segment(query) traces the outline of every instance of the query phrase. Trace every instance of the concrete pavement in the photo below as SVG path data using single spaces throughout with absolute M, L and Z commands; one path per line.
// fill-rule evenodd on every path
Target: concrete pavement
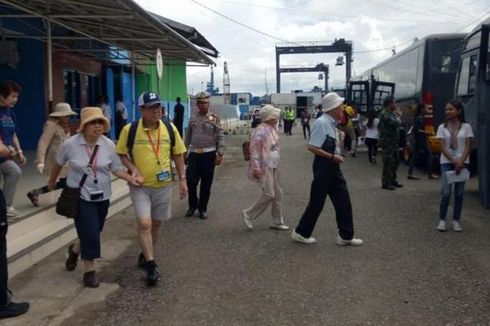
M 156 254 L 163 280 L 160 286 L 148 289 L 143 283 L 144 274 L 135 267 L 138 253 L 132 209 L 128 209 L 109 221 L 104 232 L 103 260 L 100 264 L 102 287 L 98 289 L 82 289 L 81 284 L 81 268 L 72 273 L 64 271 L 65 250 L 60 251 L 12 280 L 11 285 L 17 298 L 32 301 L 32 311 L 26 315 L 0 324 L 10 325 L 268 325 L 490 325 L 490 224 L 489 213 L 478 204 L 476 179 L 467 182 L 461 234 L 436 232 L 439 195 L 439 181 L 424 178 L 416 181 L 406 180 L 407 167 L 400 167 L 399 177 L 404 187 L 395 191 L 385 191 L 380 188 L 381 165 L 369 166 L 364 151 L 355 158 L 347 157 L 343 167 L 352 197 L 356 235 L 365 240 L 365 246 L 357 248 L 335 246 L 336 225 L 332 206 L 328 200 L 313 236 L 319 241 L 314 245 L 303 245 L 290 241 L 290 232 L 268 230 L 269 220 L 267 213 L 255 222 L 253 231 L 247 231 L 241 219 L 241 209 L 250 206 L 261 190 L 246 178 L 246 163 L 242 160 L 240 144 L 246 136 L 227 136 L 228 147 L 224 166 L 218 169 L 213 187 L 208 220 L 184 217 L 187 202 L 175 200 L 173 204 L 173 219 L 164 223 Z M 300 129 L 296 128 L 292 137 L 281 136 L 285 220 L 292 228 L 296 225 L 307 203 L 311 178 L 312 154 L 308 153 Z

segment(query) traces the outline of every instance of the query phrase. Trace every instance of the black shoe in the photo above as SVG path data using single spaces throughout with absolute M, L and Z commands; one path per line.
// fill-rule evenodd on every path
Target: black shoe
M 199 218 L 202 219 L 207 219 L 207 212 L 205 211 L 201 211 L 203 212 L 199 212 Z
M 411 175 L 410 173 L 408 176 L 407 174 L 407 179 L 412 180 L 418 180 L 421 178 Z
M 85 287 L 95 288 L 99 287 L 99 282 L 96 273 L 96 271 L 90 271 L 83 274 L 83 282 Z
M 384 186 L 386 185 L 382 186 L 382 189 L 389 190 L 394 190 L 397 189 L 393 186 L 386 186 L 388 185 Z
M 8 305 L 3 308 L 0 308 L 0 319 L 8 318 L 17 316 L 21 315 L 25 313 L 29 310 L 29 303 L 25 302 L 18 303 L 12 302 L 11 301 Z
M 39 207 L 38 201 L 39 193 L 37 191 L 33 190 L 29 192 L 28 191 L 27 196 L 33 205 L 37 207 L 38 205 Z
M 70 244 L 68 248 L 68 257 L 65 263 L 65 266 L 68 271 L 74 271 L 77 266 L 77 265 L 79 254 L 74 252 L 73 250 L 74 244 Z
M 392 181 L 392 186 L 399 188 L 403 187 L 403 184 L 401 184 L 396 181 L 394 181 L 393 183 Z
M 143 252 L 141 252 L 138 258 L 138 260 L 137 264 L 138 268 L 144 268 L 144 267 L 146 260 L 144 255 Z
M 147 273 L 147 276 L 146 281 L 148 286 L 153 286 L 157 283 L 160 278 L 160 274 L 157 266 L 154 260 L 149 261 L 145 262 L 144 267 Z
M 192 217 L 194 214 L 196 210 L 195 208 L 189 208 L 185 215 L 187 217 Z

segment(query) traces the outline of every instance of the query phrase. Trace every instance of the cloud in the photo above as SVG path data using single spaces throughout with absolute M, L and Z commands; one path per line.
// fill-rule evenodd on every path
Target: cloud
M 230 21 L 204 8 L 189 0 L 169 1 L 147 0 L 136 0 L 142 7 L 179 22 L 195 27 L 219 50 L 222 57 L 218 59 L 215 71 L 215 82 L 221 89 L 223 62 L 228 61 L 232 92 L 248 91 L 260 96 L 265 90 L 265 69 L 270 90 L 275 90 L 275 46 L 282 40 L 297 42 L 327 42 L 342 38 L 353 41 L 354 54 L 353 72 L 360 73 L 391 56 L 391 48 L 403 42 L 407 42 L 395 49 L 399 51 L 410 44 L 409 40 L 435 33 L 450 33 L 462 28 L 490 8 L 488 0 L 451 0 L 428 2 L 424 0 L 402 0 L 398 1 L 384 0 L 357 1 L 353 0 L 220 0 L 196 0 L 208 7 L 239 22 L 258 30 L 264 34 L 258 33 Z M 340 86 L 345 83 L 345 67 L 335 67 L 335 58 L 342 54 L 309 54 L 307 55 L 281 56 L 281 62 L 288 65 L 314 66 L 321 62 L 331 65 L 329 85 Z M 282 74 L 282 90 L 286 92 L 295 89 L 308 90 L 324 82 L 318 81 L 318 73 Z M 209 79 L 209 68 L 188 67 L 188 89 L 196 91 L 201 89 L 201 81 L 204 87 Z M 472 28 L 471 24 L 466 27 L 466 31 Z

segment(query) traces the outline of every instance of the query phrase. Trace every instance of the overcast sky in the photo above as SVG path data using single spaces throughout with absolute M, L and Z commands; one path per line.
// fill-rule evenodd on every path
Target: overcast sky
M 360 1 L 346 0 L 173 0 L 135 0 L 140 6 L 168 18 L 196 28 L 220 53 L 215 70 L 215 85 L 223 90 L 223 61 L 228 62 L 231 85 L 231 92 L 251 92 L 255 95 L 264 95 L 266 87 L 266 74 L 269 91 L 274 93 L 276 88 L 275 71 L 275 47 L 281 40 L 293 42 L 321 42 L 329 44 L 335 39 L 343 38 L 353 42 L 353 74 L 359 74 L 392 55 L 393 46 L 397 52 L 408 46 L 415 37 L 420 38 L 430 34 L 443 33 L 468 32 L 481 20 L 490 16 L 490 0 L 366 0 Z M 340 54 L 281 55 L 281 66 L 314 66 L 320 62 L 330 65 L 330 86 L 342 86 L 345 82 L 345 66 L 335 66 L 335 60 Z M 281 92 L 287 92 L 297 89 L 310 90 L 316 85 L 323 85 L 323 81 L 318 81 L 318 73 L 281 74 Z M 196 93 L 209 81 L 210 69 L 188 67 L 188 92 Z M 205 8 L 201 4 L 229 18 L 271 36 L 263 35 L 231 21 Z

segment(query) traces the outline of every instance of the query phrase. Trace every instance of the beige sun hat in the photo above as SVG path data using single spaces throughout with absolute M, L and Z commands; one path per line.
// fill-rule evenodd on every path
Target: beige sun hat
M 272 119 L 279 118 L 280 114 L 280 109 L 277 108 L 271 105 L 264 105 L 260 110 L 261 122 L 265 122 Z
M 81 110 L 80 119 L 80 125 L 78 129 L 77 128 L 77 132 L 83 132 L 84 129 L 86 124 L 94 120 L 103 120 L 104 122 L 104 132 L 108 132 L 110 128 L 110 124 L 107 118 L 103 115 L 102 110 L 98 107 L 86 107 Z
M 345 99 L 334 92 L 329 92 L 331 93 L 328 93 L 323 97 L 322 102 L 323 111 L 326 112 L 330 111 L 336 108 L 343 103 Z
M 77 113 L 73 111 L 72 110 L 70 104 L 66 103 L 57 103 L 54 108 L 53 112 L 48 116 L 53 117 L 61 117 L 66 116 L 77 115 Z

